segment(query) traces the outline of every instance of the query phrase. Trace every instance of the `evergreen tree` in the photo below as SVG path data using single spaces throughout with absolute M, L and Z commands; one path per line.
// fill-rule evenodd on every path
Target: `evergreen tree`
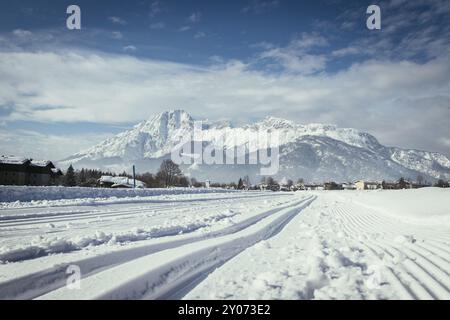
M 64 185 L 68 187 L 73 187 L 77 185 L 75 173 L 74 169 L 72 165 L 70 165 L 66 173 L 64 181 Z
M 239 189 L 237 190 L 242 190 L 244 188 L 244 184 L 242 179 L 240 178 L 238 182 L 237 188 Z
M 86 186 L 87 176 L 86 171 L 83 167 L 81 170 L 82 171 L 77 172 L 77 179 L 79 187 L 80 186 Z

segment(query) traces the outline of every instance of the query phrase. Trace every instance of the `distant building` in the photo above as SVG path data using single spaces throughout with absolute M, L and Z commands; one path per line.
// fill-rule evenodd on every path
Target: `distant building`
M 262 184 L 259 184 L 259 187 L 261 191 L 269 190 L 268 189 L 268 185 L 264 183 L 260 183 Z
M 406 180 L 403 180 L 402 184 L 398 181 L 393 182 L 385 181 L 382 182 L 382 188 L 386 190 L 406 189 L 415 189 L 427 187 L 431 186 L 427 184 L 422 184 L 414 183 L 410 181 Z
M 360 180 L 356 182 L 355 181 L 356 190 L 373 190 L 380 189 L 382 186 L 382 184 L 377 182 L 371 182 Z
M 345 190 L 355 190 L 357 189 L 355 184 L 353 183 L 343 183 L 342 185 L 342 189 Z
M 0 185 L 7 185 L 46 186 L 55 184 L 57 177 L 62 176 L 62 171 L 55 167 L 51 161 L 38 161 L 28 158 L 9 156 L 0 156 Z
M 319 184 L 310 184 L 308 185 L 304 185 L 305 190 L 314 191 L 314 190 L 321 191 L 325 190 L 324 186 Z
M 392 190 L 399 189 L 399 185 L 398 182 L 389 182 L 383 181 L 382 186 L 383 189 L 386 190 Z
M 280 191 L 280 186 L 279 184 L 275 184 L 269 185 L 265 183 L 260 183 L 257 188 L 258 188 L 262 191 Z
M 119 176 L 115 177 L 111 176 L 101 176 L 101 177 L 98 181 L 100 187 L 107 188 L 134 188 L 134 180 L 131 178 Z M 136 181 L 136 188 L 145 188 L 146 186 L 144 182 L 137 180 Z
M 292 191 L 305 190 L 305 186 L 304 183 L 301 183 L 299 182 L 295 184 L 291 187 Z
M 334 182 L 327 182 L 325 183 L 324 184 L 324 189 L 327 190 L 342 190 L 342 185 L 340 184 L 338 184 Z

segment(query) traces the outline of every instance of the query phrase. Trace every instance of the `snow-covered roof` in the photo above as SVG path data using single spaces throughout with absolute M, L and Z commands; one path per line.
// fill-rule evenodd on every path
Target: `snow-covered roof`
M 60 169 L 56 168 L 51 168 L 51 171 L 55 174 L 62 174 L 62 171 Z
M 39 167 L 45 167 L 52 163 L 51 161 L 45 160 L 34 160 L 29 158 L 14 156 L 8 156 L 2 155 L 0 158 L 0 163 L 5 164 L 12 164 L 21 165 L 27 163 L 25 162 L 30 162 L 31 165 Z
M 43 160 L 31 160 L 31 165 L 41 167 L 45 167 L 53 163 L 51 161 Z
M 114 177 L 112 176 L 100 176 L 102 177 L 98 180 L 102 183 L 110 183 L 114 185 L 120 185 L 132 187 L 134 186 L 134 183 L 132 178 L 125 177 L 119 176 Z M 136 187 L 145 187 L 145 185 L 142 181 L 136 180 Z
M 2 155 L 0 158 L 0 163 L 3 164 L 15 164 L 20 165 L 25 163 L 31 159 L 24 158 L 26 157 L 8 156 Z
M 0 158 L 0 164 L 13 166 L 17 166 L 24 169 L 12 169 L 15 170 L 25 170 L 25 167 L 33 172 L 38 171 L 41 173 L 50 173 L 46 170 L 51 169 L 51 173 L 56 174 L 62 174 L 61 169 L 56 168 L 51 161 L 45 160 L 34 160 L 30 158 L 15 156 L 8 156 L 2 155 Z

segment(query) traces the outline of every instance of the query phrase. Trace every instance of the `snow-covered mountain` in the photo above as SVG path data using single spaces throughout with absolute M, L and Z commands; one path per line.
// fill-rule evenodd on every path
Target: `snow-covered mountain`
M 291 121 L 267 116 L 263 121 L 234 128 L 229 122 L 223 121 L 216 122 L 203 120 L 203 144 L 216 144 L 220 137 L 224 137 L 225 148 L 247 145 L 250 153 L 257 152 L 263 145 L 249 143 L 249 137 L 255 136 L 256 132 L 277 132 L 279 136 L 278 146 L 280 151 L 280 169 L 276 177 L 303 178 L 309 181 L 322 181 L 326 180 L 349 181 L 360 179 L 379 180 L 383 179 L 394 180 L 402 176 L 414 180 L 419 174 L 428 180 L 450 179 L 450 161 L 444 154 L 382 146 L 373 135 L 350 128 L 339 128 L 333 125 L 315 124 L 302 125 Z M 60 162 L 61 165 L 73 164 L 77 167 L 92 167 L 119 171 L 128 170 L 132 164 L 136 164 L 139 171 L 155 171 L 163 158 L 170 158 L 170 153 L 183 137 L 190 136 L 194 126 L 194 119 L 184 110 L 173 110 L 156 115 L 132 128 L 89 149 L 78 153 Z M 201 179 L 209 179 L 215 181 L 231 181 L 243 175 L 248 175 L 254 179 L 258 178 L 260 166 L 256 165 L 195 165 L 182 167 L 185 173 Z

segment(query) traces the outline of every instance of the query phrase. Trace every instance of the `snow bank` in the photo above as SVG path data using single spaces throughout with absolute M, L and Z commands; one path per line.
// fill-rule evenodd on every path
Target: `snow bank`
M 232 190 L 217 189 L 195 188 L 143 189 L 109 189 L 105 188 L 63 187 L 41 187 L 19 186 L 0 186 L 0 202 L 14 202 L 19 201 L 23 202 L 49 200 L 74 199 L 80 199 L 107 198 L 114 197 L 118 198 L 137 197 L 168 195 L 191 194 L 212 193 L 235 192 Z

